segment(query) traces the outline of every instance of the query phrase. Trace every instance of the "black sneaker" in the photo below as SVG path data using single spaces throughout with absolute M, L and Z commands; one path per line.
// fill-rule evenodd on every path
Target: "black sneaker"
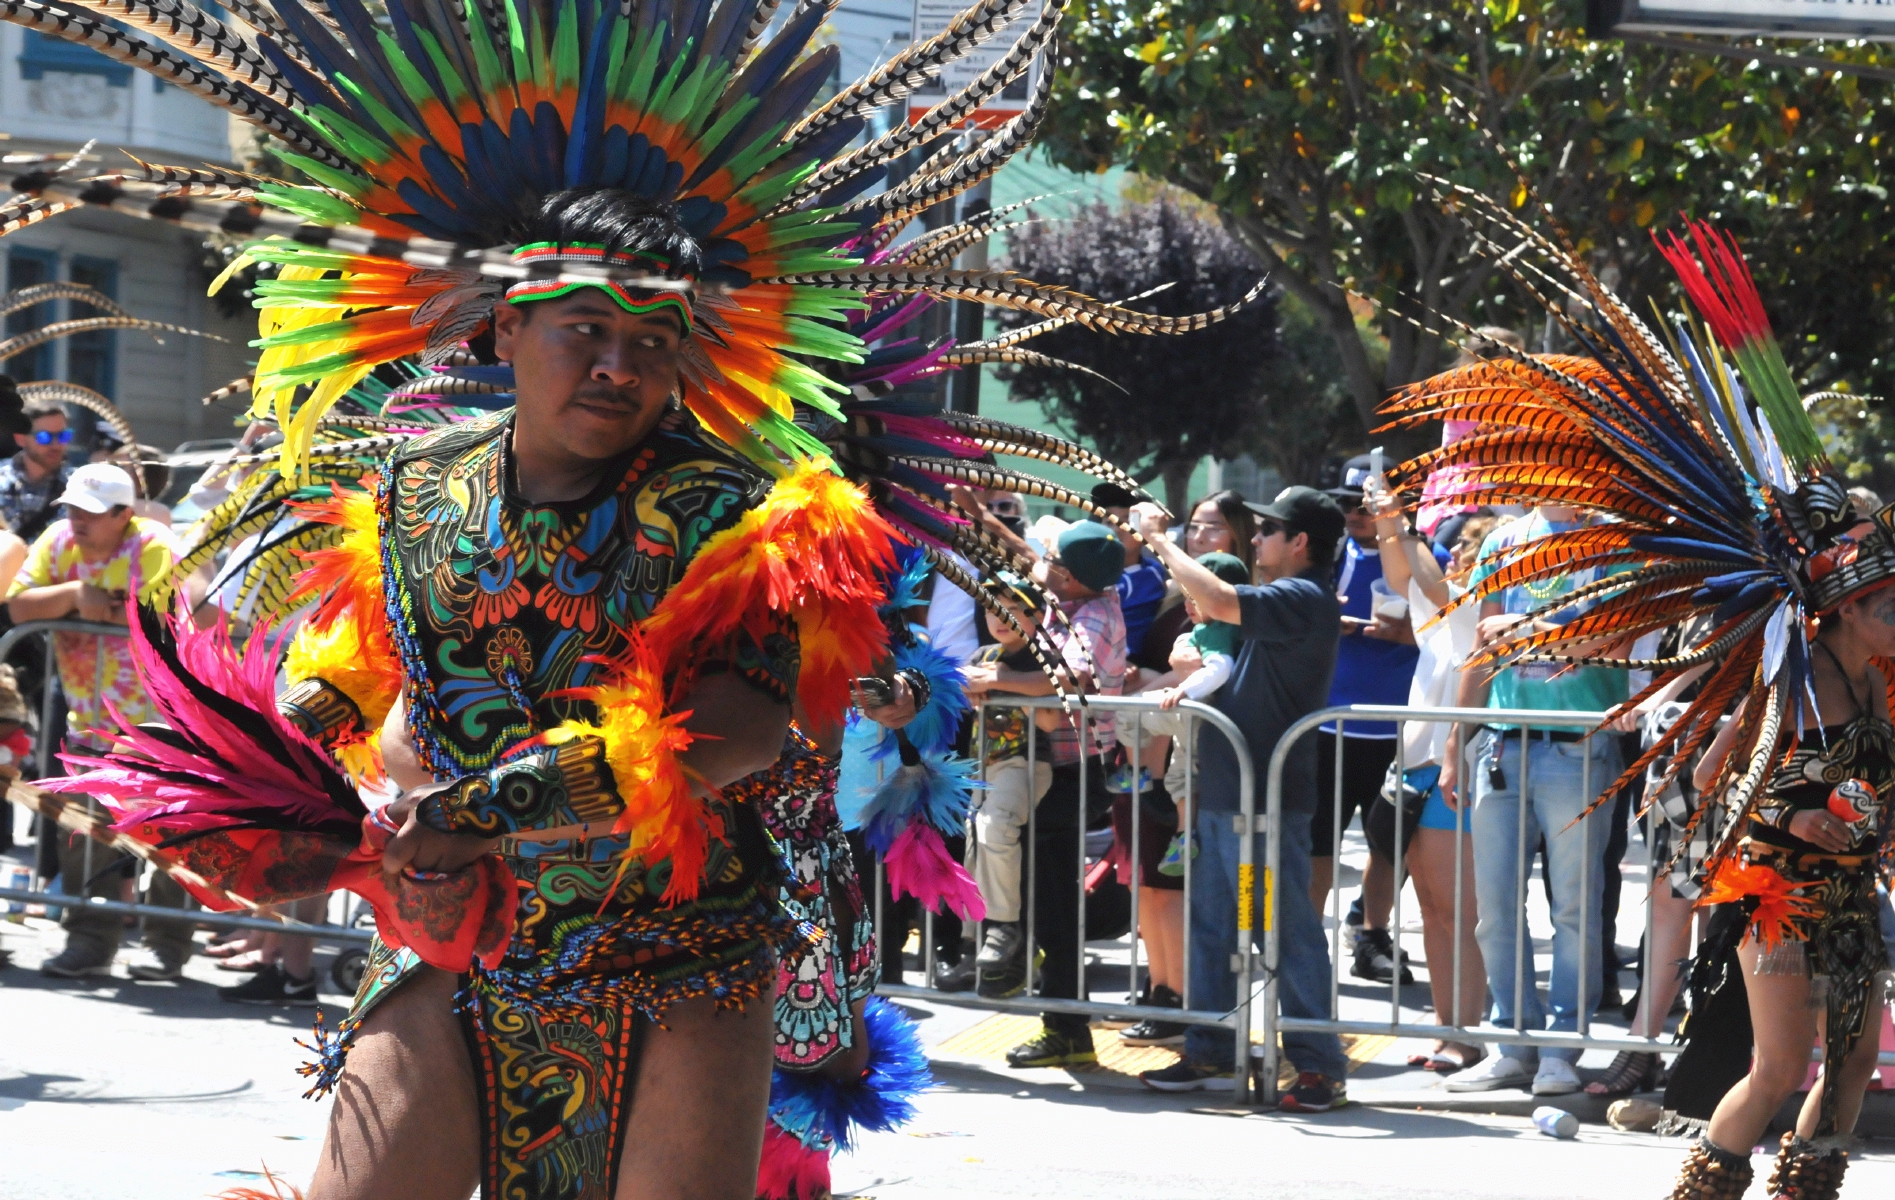
M 941 960 L 936 960 L 933 981 L 935 989 L 944 992 L 962 992 L 972 989 L 975 983 L 974 963 L 971 955 L 964 955 L 961 960 L 951 963 Z
M 1141 1072 L 1138 1078 L 1147 1086 L 1157 1090 L 1169 1092 L 1205 1091 L 1236 1091 L 1235 1071 L 1186 1059 L 1165 1068 Z
M 1015 1068 L 1057 1067 L 1095 1064 L 1097 1060 L 1089 1029 L 1071 1033 L 1043 1027 L 1039 1035 L 1028 1042 L 1015 1047 L 1007 1053 L 1006 1060 L 1009 1066 Z
M 1386 929 L 1364 928 L 1355 943 L 1351 973 L 1356 977 L 1384 984 L 1391 982 L 1395 973 L 1395 952 L 1391 936 Z M 1405 986 L 1414 983 L 1405 952 L 1401 956 L 1400 974 L 1401 984 Z
M 218 990 L 219 998 L 227 1002 L 263 1005 L 313 1006 L 318 1002 L 316 982 L 313 974 L 300 980 L 292 978 L 276 964 L 266 964 L 256 975 L 244 983 Z
M 1119 1037 L 1125 1044 L 1133 1046 L 1167 1046 L 1183 1044 L 1188 1026 L 1178 1023 L 1144 1019 L 1121 1031 Z
M 1346 1082 L 1332 1079 L 1315 1072 L 1303 1072 L 1298 1075 L 1295 1085 L 1280 1098 L 1279 1107 L 1281 1111 L 1320 1113 L 1347 1104 Z

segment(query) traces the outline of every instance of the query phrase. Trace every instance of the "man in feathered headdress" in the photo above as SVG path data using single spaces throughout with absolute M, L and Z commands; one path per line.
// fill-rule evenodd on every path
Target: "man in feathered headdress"
M 685 871 L 687 851 L 624 866 L 627 837 L 611 833 L 638 781 L 614 776 L 610 739 L 593 732 L 522 758 L 509 753 L 569 721 L 600 722 L 598 707 L 569 693 L 628 650 L 622 630 L 647 618 L 708 539 L 741 519 L 767 489 L 759 473 L 710 445 L 673 411 L 682 345 L 691 334 L 688 297 L 700 250 L 666 207 L 612 190 L 554 195 L 542 206 L 539 236 L 520 251 L 537 269 L 495 314 L 495 352 L 515 368 L 517 411 L 414 442 L 392 459 L 381 487 L 386 601 L 405 687 L 382 726 L 380 742 L 390 779 L 408 790 L 380 816 L 392 829 L 383 871 L 458 872 L 497 848 L 522 889 L 511 943 L 498 970 L 475 977 L 456 1016 L 457 979 L 408 951 L 379 953 L 351 1020 L 359 1021 L 316 1185 L 319 1194 L 465 1195 L 485 1150 L 489 1183 L 531 1177 L 533 1195 L 560 1195 L 555 1178 L 672 1173 L 682 1194 L 717 1194 L 751 1180 L 772 1062 L 770 1009 L 743 1003 L 768 991 L 782 924 L 776 919 L 774 861 L 750 806 L 710 807 L 723 832 L 696 897 L 668 907 L 666 871 Z M 788 617 L 766 637 L 745 631 L 697 647 L 673 683 L 693 741 L 678 757 L 702 794 L 771 764 L 782 746 L 798 664 Z M 365 707 L 315 670 L 297 696 L 302 714 L 326 713 L 324 736 L 344 733 Z M 606 261 L 648 270 L 638 285 L 560 281 L 562 263 Z M 477 1105 L 475 1088 L 438 1086 L 468 1076 L 492 1081 Z

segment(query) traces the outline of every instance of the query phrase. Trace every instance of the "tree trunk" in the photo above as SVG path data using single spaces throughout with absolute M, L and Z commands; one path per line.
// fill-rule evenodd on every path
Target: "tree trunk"
M 1373 369 L 1345 293 L 1327 281 L 1313 279 L 1291 269 L 1257 224 L 1227 214 L 1223 216 L 1228 229 L 1259 257 L 1272 277 L 1293 292 L 1321 318 L 1336 347 L 1349 392 L 1365 428 L 1373 428 L 1380 423 L 1375 413 L 1384 396 L 1383 382 Z
M 1165 507 L 1178 519 L 1187 519 L 1189 514 L 1184 509 L 1190 502 L 1188 491 L 1192 474 L 1196 465 L 1196 460 L 1186 462 L 1169 462 L 1162 464 L 1161 470 Z

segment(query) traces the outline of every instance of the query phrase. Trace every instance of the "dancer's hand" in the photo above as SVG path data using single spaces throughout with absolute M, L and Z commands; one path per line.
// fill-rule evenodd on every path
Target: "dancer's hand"
M 421 802 L 452 785 L 439 783 L 407 791 L 389 806 L 387 814 L 390 821 L 399 824 L 399 830 L 390 840 L 383 853 L 382 868 L 384 874 L 393 877 L 408 868 L 430 872 L 452 873 L 463 869 L 485 854 L 497 849 L 500 840 L 436 830 L 418 821 L 417 810 Z
M 1851 832 L 1849 826 L 1832 814 L 1823 810 L 1804 810 L 1793 815 L 1787 824 L 1787 831 L 1793 836 L 1829 852 L 1841 852 L 1847 850 L 1851 843 Z

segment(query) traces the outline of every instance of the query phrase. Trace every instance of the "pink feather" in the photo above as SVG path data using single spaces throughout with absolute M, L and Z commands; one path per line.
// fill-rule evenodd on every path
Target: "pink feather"
M 830 1154 L 825 1150 L 807 1148 L 797 1136 L 785 1132 L 773 1122 L 766 1122 L 764 1142 L 759 1171 L 756 1194 L 758 1200 L 813 1200 L 830 1195 Z
M 987 910 L 974 882 L 962 866 L 947 853 L 941 834 L 924 820 L 916 819 L 893 840 L 884 859 L 889 886 L 895 898 L 913 894 L 922 905 L 937 911 L 950 910 L 956 912 L 966 921 L 981 921 Z
M 367 810 L 322 750 L 276 710 L 276 657 L 265 628 L 253 633 L 241 659 L 223 629 L 199 630 L 185 617 L 169 617 L 128 606 L 129 638 L 139 677 L 168 733 L 155 734 L 128 723 L 114 710 L 113 749 L 102 755 L 64 755 L 70 766 L 94 768 L 84 775 L 40 782 L 49 791 L 102 793 L 116 798 L 121 823 L 182 816 L 233 813 L 276 828 L 354 830 Z

